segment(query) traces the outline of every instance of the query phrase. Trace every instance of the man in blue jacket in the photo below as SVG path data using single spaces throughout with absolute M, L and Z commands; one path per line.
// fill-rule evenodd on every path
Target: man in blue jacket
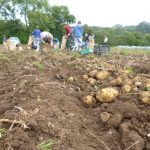
M 34 37 L 33 44 L 36 48 L 36 51 L 40 51 L 41 39 L 41 32 L 39 28 L 40 27 L 36 27 L 36 28 L 32 33 L 32 34 Z
M 74 37 L 75 46 L 77 50 L 80 50 L 82 45 L 83 31 L 83 26 L 81 25 L 81 21 L 78 21 L 77 25 L 73 28 L 72 32 Z

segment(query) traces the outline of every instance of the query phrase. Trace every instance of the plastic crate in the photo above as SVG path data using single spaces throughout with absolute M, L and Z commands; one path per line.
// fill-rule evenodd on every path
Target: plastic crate
M 108 45 L 95 45 L 94 48 L 94 54 L 100 55 L 104 55 L 110 53 L 110 46 Z
M 91 49 L 85 49 L 78 51 L 81 52 L 79 53 L 83 55 L 84 54 L 88 54 L 93 53 L 93 50 Z

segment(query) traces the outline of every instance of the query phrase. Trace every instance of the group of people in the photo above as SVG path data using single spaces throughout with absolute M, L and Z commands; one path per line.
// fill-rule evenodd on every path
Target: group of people
M 83 37 L 83 30 L 84 32 L 83 27 L 81 24 L 81 21 L 78 21 L 76 25 L 77 26 L 72 27 L 68 24 L 65 24 L 64 29 L 65 27 L 66 35 L 63 36 L 62 41 L 61 48 L 62 50 L 67 48 L 73 50 L 80 50 L 82 46 L 83 42 L 82 43 Z
M 64 26 L 66 32 L 62 39 L 61 48 L 62 50 L 67 48 L 68 49 L 72 50 L 79 51 L 83 48 L 89 48 L 94 49 L 95 42 L 94 39 L 94 35 L 90 33 L 86 33 L 84 37 L 84 43 L 83 40 L 83 35 L 84 29 L 81 23 L 81 21 L 78 21 L 76 25 L 72 27 L 67 23 Z M 29 44 L 31 47 L 37 51 L 43 50 L 42 49 L 42 44 L 48 43 L 52 49 L 56 47 L 56 44 L 58 48 L 59 46 L 59 41 L 58 39 L 53 37 L 53 36 L 50 32 L 46 31 L 41 31 L 38 26 L 37 26 L 35 30 L 32 32 L 30 37 L 29 38 L 28 46 Z M 106 35 L 104 38 L 104 44 L 107 45 L 108 43 L 108 38 Z M 7 42 L 6 41 L 6 36 L 4 36 L 3 39 L 3 43 Z
M 53 36 L 50 32 L 46 31 L 40 32 L 42 31 L 38 28 L 40 27 L 36 27 L 36 28 L 32 33 L 31 35 L 33 36 L 32 48 L 36 49 L 36 51 L 40 51 L 41 49 L 41 44 L 44 43 L 49 43 L 52 48 L 53 46 L 53 39 L 54 41 Z

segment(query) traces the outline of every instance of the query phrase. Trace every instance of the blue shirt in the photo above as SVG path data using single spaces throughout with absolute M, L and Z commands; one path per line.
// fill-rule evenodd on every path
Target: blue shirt
M 40 37 L 41 31 L 39 29 L 35 29 L 32 33 L 32 36 L 33 34 L 35 38 L 40 38 L 41 36 Z
M 81 38 L 83 34 L 83 28 L 81 24 L 77 24 L 73 29 L 72 31 L 75 37 Z

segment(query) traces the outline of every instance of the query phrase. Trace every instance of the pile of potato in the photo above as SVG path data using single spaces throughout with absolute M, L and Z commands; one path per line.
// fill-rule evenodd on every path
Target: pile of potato
M 116 100 L 116 99 L 119 95 L 120 94 L 135 93 L 133 92 L 137 93 L 138 92 L 140 96 L 141 101 L 145 104 L 150 104 L 150 90 L 149 92 L 150 86 L 150 79 L 141 77 L 142 76 L 136 76 L 128 75 L 128 74 L 124 72 L 117 72 L 118 74 L 116 77 L 117 78 L 112 79 L 112 73 L 108 71 L 105 70 L 101 71 L 95 70 L 91 70 L 93 71 L 89 71 L 89 73 L 82 76 L 83 79 L 92 86 L 94 87 L 98 85 L 103 81 L 107 79 L 109 79 L 106 81 L 110 81 L 110 87 L 103 88 L 96 92 L 95 93 L 93 97 L 93 95 L 89 95 L 83 98 L 83 103 L 90 107 L 95 105 L 97 101 L 98 102 L 105 103 L 110 103 Z M 118 73 L 122 73 L 120 74 Z M 143 92 L 140 92 L 141 91 Z

